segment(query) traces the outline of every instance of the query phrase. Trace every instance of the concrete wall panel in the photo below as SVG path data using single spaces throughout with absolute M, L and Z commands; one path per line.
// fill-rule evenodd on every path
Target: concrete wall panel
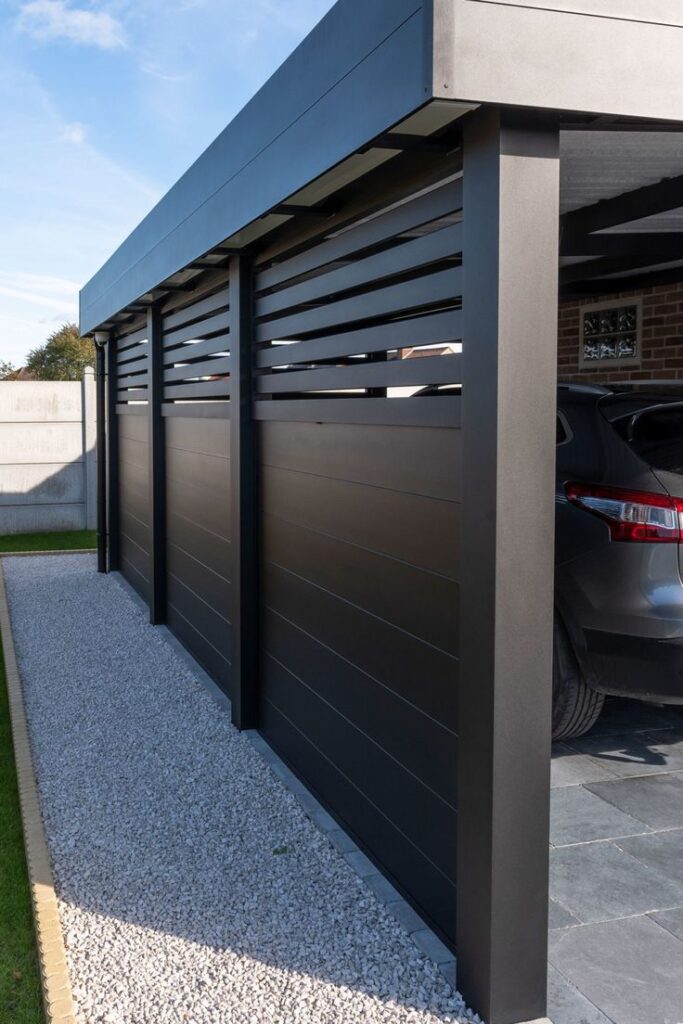
M 96 453 L 95 390 L 92 370 L 86 370 L 83 382 L 0 382 L 0 534 L 94 528 L 96 509 Z

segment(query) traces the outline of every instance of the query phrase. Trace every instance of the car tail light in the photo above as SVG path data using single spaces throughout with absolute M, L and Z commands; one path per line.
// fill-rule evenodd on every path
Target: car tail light
M 667 495 L 616 488 L 598 485 L 586 485 L 578 483 L 566 484 L 566 493 L 570 502 L 607 521 L 613 541 L 676 543 L 683 540 L 683 500 Z

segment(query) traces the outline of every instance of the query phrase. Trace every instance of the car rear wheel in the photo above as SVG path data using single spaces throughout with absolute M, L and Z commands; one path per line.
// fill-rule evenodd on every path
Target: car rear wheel
M 605 696 L 589 687 L 582 675 L 564 626 L 556 614 L 554 624 L 553 700 L 552 735 L 554 740 L 558 740 L 581 736 L 595 724 L 603 708 Z

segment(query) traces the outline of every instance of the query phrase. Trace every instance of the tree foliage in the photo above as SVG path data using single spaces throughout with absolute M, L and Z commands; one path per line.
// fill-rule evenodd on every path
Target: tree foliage
M 26 367 L 37 380 L 63 380 L 76 381 L 82 378 L 85 367 L 95 365 L 95 347 L 92 339 L 80 337 L 77 325 L 73 323 L 66 323 L 50 335 L 44 345 L 37 347 L 29 352 Z
M 16 368 L 10 361 L 0 360 L 0 381 L 9 380 L 16 372 Z

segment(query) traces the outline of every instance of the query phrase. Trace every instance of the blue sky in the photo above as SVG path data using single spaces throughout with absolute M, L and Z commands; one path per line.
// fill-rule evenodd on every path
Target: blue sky
M 76 319 L 78 289 L 333 4 L 331 0 L 0 0 L 0 359 L 20 364 L 28 352 L 66 319 Z

